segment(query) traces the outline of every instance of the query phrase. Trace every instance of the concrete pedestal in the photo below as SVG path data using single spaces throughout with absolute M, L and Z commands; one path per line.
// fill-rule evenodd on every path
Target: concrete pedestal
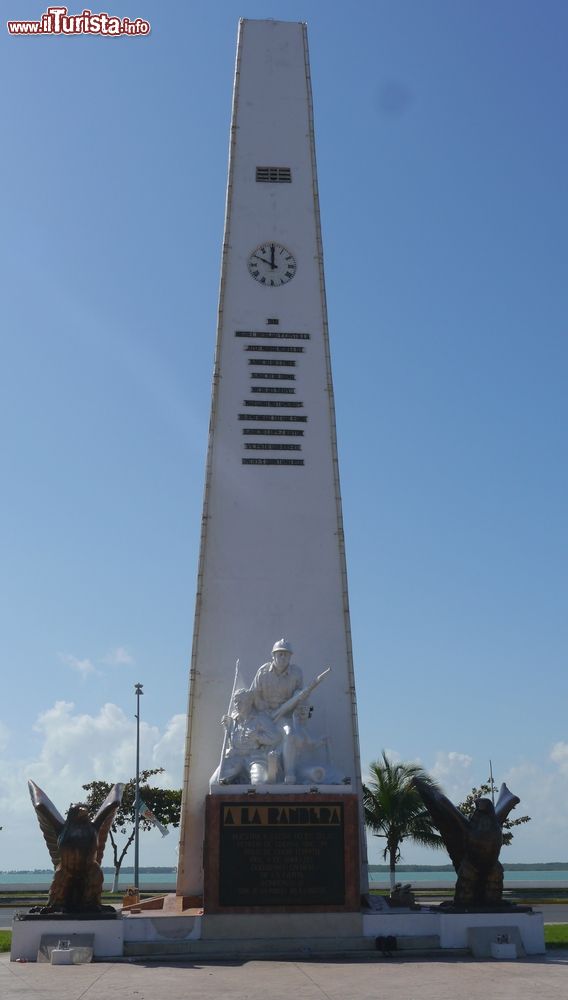
M 123 921 L 119 915 L 116 919 L 99 920 L 95 919 L 74 921 L 67 919 L 56 920 L 52 919 L 14 920 L 12 927 L 11 961 L 22 959 L 28 961 L 37 961 L 43 936 L 48 936 L 55 940 L 60 939 L 70 940 L 73 944 L 74 938 L 88 936 L 93 938 L 93 954 L 95 958 L 109 958 L 123 956 Z
M 472 941 L 472 932 L 483 928 L 483 936 L 487 938 L 487 955 L 491 952 L 490 944 L 500 936 L 517 932 L 527 955 L 545 953 L 543 914 L 539 912 L 517 912 L 513 911 L 490 913 L 447 913 L 425 909 L 420 911 L 410 911 L 397 913 L 387 912 L 367 914 L 363 916 L 363 933 L 366 937 L 393 936 L 398 939 L 410 936 L 423 937 L 427 935 L 438 935 L 441 949 L 469 949 L 475 952 Z

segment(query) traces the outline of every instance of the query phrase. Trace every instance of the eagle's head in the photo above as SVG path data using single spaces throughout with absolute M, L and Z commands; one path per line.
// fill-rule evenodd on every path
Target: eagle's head
M 67 816 L 67 821 L 76 824 L 90 823 L 90 815 L 87 806 L 83 803 L 74 803 L 76 804 L 71 804 Z
M 495 812 L 493 803 L 490 799 L 481 797 L 476 800 L 475 807 L 476 812 L 478 812 L 490 817 L 494 816 Z

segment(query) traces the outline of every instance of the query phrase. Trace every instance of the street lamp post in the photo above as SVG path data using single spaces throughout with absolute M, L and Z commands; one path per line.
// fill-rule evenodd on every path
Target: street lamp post
M 143 687 L 141 683 L 135 684 L 136 706 L 136 765 L 135 788 L 135 815 L 134 866 L 134 883 L 136 888 L 139 889 L 139 823 L 140 801 L 139 793 L 140 757 L 140 697 L 143 693 Z

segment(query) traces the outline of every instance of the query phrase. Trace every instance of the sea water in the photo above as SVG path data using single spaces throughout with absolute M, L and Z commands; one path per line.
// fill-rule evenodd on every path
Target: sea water
M 525 870 L 504 870 L 504 884 L 510 886 L 522 884 L 528 886 L 532 883 L 536 886 L 543 884 L 557 885 L 559 887 L 568 887 L 568 869 L 556 870 Z M 457 876 L 454 870 L 444 871 L 396 871 L 396 881 L 405 884 L 410 882 L 416 887 L 426 887 L 430 885 L 454 885 Z M 373 872 L 369 873 L 370 884 L 382 886 L 390 884 L 390 875 L 388 871 Z
M 504 877 L 505 884 L 511 887 L 515 885 L 554 885 L 560 888 L 568 888 L 568 868 L 557 870 L 506 870 Z M 22 888 L 48 889 L 54 873 L 37 871 L 17 872 L 0 872 L 0 889 L 11 890 Z M 396 882 L 410 883 L 417 888 L 425 888 L 432 886 L 454 885 L 456 878 L 455 871 L 396 871 Z M 161 871 L 145 871 L 140 873 L 139 882 L 140 888 L 175 889 L 177 877 L 176 871 L 167 872 Z M 390 876 L 388 871 L 371 871 L 369 875 L 371 887 L 387 887 L 390 883 Z M 134 884 L 133 872 L 122 872 L 119 879 L 119 889 L 123 890 Z M 104 889 L 108 890 L 112 887 L 113 875 L 105 872 Z

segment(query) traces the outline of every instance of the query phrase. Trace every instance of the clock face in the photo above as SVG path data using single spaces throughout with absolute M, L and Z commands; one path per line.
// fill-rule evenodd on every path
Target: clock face
M 268 287 L 277 287 L 290 281 L 295 276 L 297 265 L 295 259 L 288 249 L 280 244 L 273 242 L 266 242 L 250 253 L 247 262 L 249 273 L 258 282 Z

